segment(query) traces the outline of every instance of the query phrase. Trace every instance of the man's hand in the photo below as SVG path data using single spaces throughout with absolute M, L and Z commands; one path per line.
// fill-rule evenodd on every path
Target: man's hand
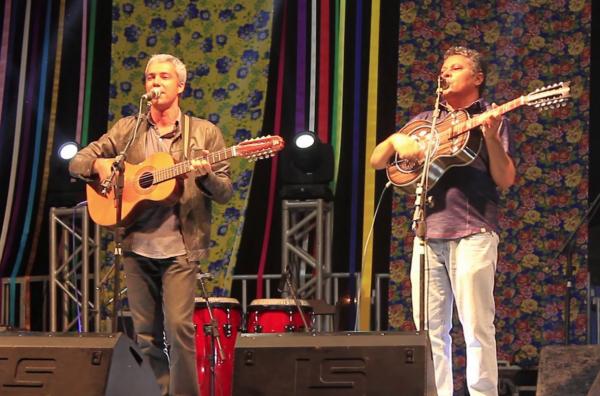
M 212 173 L 212 168 L 209 162 L 205 158 L 209 154 L 209 150 L 200 150 L 200 159 L 191 159 L 191 166 L 196 173 L 197 176 L 203 176 Z
M 401 158 L 411 160 L 419 160 L 424 157 L 424 153 L 423 149 L 419 143 L 414 139 L 406 135 L 398 133 L 393 134 L 395 135 L 390 136 L 389 141 L 390 143 Z
M 93 170 L 98 176 L 100 181 L 103 181 L 110 177 L 112 170 L 112 166 L 116 158 L 97 158 L 93 164 Z
M 500 141 L 500 128 L 502 120 L 502 115 L 497 115 L 491 114 L 483 120 L 481 127 L 482 132 L 486 140 L 493 140 Z M 492 110 L 498 107 L 494 102 L 492 105 Z

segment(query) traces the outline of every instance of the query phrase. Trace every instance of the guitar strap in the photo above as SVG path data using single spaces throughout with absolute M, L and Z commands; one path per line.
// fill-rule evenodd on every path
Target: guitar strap
M 188 156 L 189 144 L 189 136 L 190 122 L 190 118 L 187 114 L 183 114 L 183 141 L 184 149 L 183 153 L 184 159 L 188 160 L 189 154 Z

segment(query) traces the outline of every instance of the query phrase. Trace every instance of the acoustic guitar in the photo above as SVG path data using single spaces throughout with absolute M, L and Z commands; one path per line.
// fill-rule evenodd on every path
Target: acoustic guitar
M 481 125 L 488 114 L 498 116 L 524 105 L 533 106 L 540 109 L 553 108 L 566 105 L 566 101 L 570 95 L 569 82 L 561 82 L 538 89 L 529 94 L 515 99 L 505 104 L 470 118 L 467 112 L 461 110 L 451 113 L 441 121 L 436 124 L 432 133 L 431 122 L 424 120 L 417 120 L 409 123 L 397 132 L 409 136 L 417 141 L 424 150 L 430 145 L 431 149 L 431 161 L 428 176 L 428 189 L 432 188 L 447 170 L 455 166 L 464 166 L 470 164 L 478 155 L 482 147 L 483 137 L 480 131 L 471 131 Z M 400 158 L 397 152 L 385 170 L 391 183 L 409 193 L 414 193 L 418 182 L 424 169 L 423 164 L 424 160 L 411 160 Z
M 180 189 L 177 177 L 192 171 L 191 160 L 176 163 L 169 153 L 158 152 L 139 164 L 125 163 L 122 208 L 122 221 L 124 225 L 130 224 L 138 211 L 142 210 L 151 203 L 174 204 L 179 199 Z M 271 157 L 277 152 L 284 148 L 284 140 L 279 136 L 267 136 L 244 141 L 234 146 L 210 153 L 205 157 L 199 158 L 207 161 L 211 164 L 217 163 L 233 157 L 241 157 L 251 160 L 256 160 Z M 114 226 L 117 221 L 117 211 L 115 205 L 114 188 L 110 189 L 107 194 L 102 194 L 102 188 L 99 183 L 87 183 L 86 190 L 89 213 L 94 222 L 102 226 Z

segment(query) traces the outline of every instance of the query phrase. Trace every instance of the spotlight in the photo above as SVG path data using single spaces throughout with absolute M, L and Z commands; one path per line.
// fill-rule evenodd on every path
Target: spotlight
M 74 157 L 76 153 L 77 153 L 79 148 L 77 143 L 70 141 L 62 144 L 59 149 L 58 152 L 59 157 L 64 160 L 69 160 Z
M 284 199 L 309 199 L 322 198 L 328 200 L 332 200 L 332 193 L 328 185 L 333 178 L 333 149 L 331 145 L 322 143 L 316 134 L 310 131 L 304 131 L 296 134 L 291 145 L 286 146 L 281 154 L 280 163 L 280 179 L 282 186 L 279 196 Z
M 308 148 L 314 145 L 316 140 L 316 135 L 315 135 L 311 132 L 304 132 L 297 135 L 294 140 L 294 144 L 300 149 L 303 149 Z

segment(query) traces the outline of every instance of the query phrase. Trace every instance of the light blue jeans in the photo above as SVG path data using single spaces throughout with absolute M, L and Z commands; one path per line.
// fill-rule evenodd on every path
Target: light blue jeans
M 425 263 L 425 311 L 427 315 L 424 322 L 430 337 L 438 396 L 453 396 L 451 337 L 453 302 L 455 301 L 459 318 L 462 325 L 466 347 L 467 366 L 466 375 L 470 396 L 487 395 L 497 396 L 498 375 L 494 321 L 495 307 L 493 292 L 497 259 L 498 235 L 494 232 L 482 232 L 458 239 L 427 239 L 427 259 Z M 419 257 L 422 250 L 419 239 L 415 237 L 411 270 L 413 317 L 418 329 L 420 316 L 419 307 Z

